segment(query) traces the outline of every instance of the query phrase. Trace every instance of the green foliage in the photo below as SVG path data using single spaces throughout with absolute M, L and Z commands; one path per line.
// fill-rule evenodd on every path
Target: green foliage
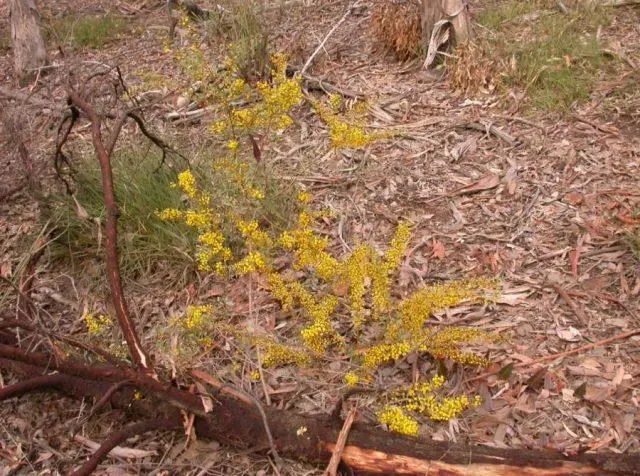
M 627 233 L 626 238 L 626 242 L 630 250 L 635 258 L 640 261 L 640 226 L 634 230 Z
M 500 65 L 501 78 L 505 85 L 526 90 L 535 107 L 548 110 L 567 109 L 574 103 L 587 100 L 597 80 L 615 65 L 603 55 L 602 48 L 596 36 L 598 26 L 608 24 L 611 20 L 610 12 L 606 8 L 588 4 L 578 3 L 566 14 L 561 13 L 554 2 L 541 0 L 532 2 L 511 1 L 486 8 L 479 16 L 479 23 L 492 31 L 485 39 L 484 54 Z
M 127 31 L 127 21 L 123 18 L 109 13 L 99 16 L 87 15 L 81 16 L 73 15 L 53 20 L 45 29 L 49 37 L 62 44 L 71 45 L 78 48 L 89 48 L 98 49 L 115 40 Z
M 184 271 L 190 269 L 193 263 L 192 254 L 195 247 L 195 236 L 186 226 L 169 226 L 157 217 L 155 212 L 160 208 L 180 205 L 182 200 L 179 192 L 171 189 L 170 185 L 175 179 L 175 174 L 165 167 L 156 170 L 160 159 L 159 154 L 151 153 L 146 156 L 141 150 L 129 149 L 115 155 L 112 161 L 116 194 L 121 214 L 119 218 L 119 245 L 121 265 L 125 276 L 139 275 L 153 270 L 162 263 Z M 105 214 L 99 165 L 91 153 L 75 166 L 78 172 L 75 177 L 76 200 L 89 216 L 83 219 L 77 212 L 75 203 L 72 198 L 65 195 L 56 197 L 55 218 L 62 233 L 57 240 L 58 254 L 80 262 L 92 258 L 101 259 L 104 236 L 98 224 L 104 222 Z

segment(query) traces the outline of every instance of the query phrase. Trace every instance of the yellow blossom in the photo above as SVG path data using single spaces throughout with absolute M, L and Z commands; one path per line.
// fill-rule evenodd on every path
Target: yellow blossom
M 360 377 L 357 374 L 350 372 L 344 375 L 344 382 L 349 386 L 353 386 L 357 385 L 360 381 Z
M 103 333 L 107 329 L 111 326 L 112 322 L 109 318 L 103 315 L 95 315 L 91 313 L 87 313 L 82 316 L 87 325 L 88 333 L 93 336 L 97 336 Z
M 247 274 L 256 271 L 261 271 L 266 270 L 267 267 L 264 258 L 262 254 L 258 252 L 250 252 L 248 255 L 234 265 L 236 272 L 241 275 Z
M 239 143 L 237 140 L 233 139 L 227 142 L 227 147 L 230 151 L 234 152 L 237 151 L 238 147 L 239 147 Z
M 189 169 L 179 173 L 178 176 L 178 184 L 180 188 L 189 198 L 193 198 L 197 195 L 197 191 L 195 178 Z
M 386 405 L 378 415 L 379 422 L 386 425 L 390 430 L 399 433 L 413 436 L 418 434 L 419 426 L 417 421 L 403 412 L 402 408 L 392 405 Z

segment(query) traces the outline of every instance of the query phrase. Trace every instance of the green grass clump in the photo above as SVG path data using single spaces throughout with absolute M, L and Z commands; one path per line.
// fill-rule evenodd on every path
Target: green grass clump
M 158 169 L 160 158 L 159 152 L 146 153 L 137 149 L 125 149 L 113 157 L 114 185 L 120 212 L 118 223 L 120 261 L 123 275 L 131 279 L 160 272 L 182 279 L 195 273 L 196 264 L 193 258 L 196 248 L 197 233 L 185 224 L 163 221 L 157 216 L 157 212 L 169 208 L 184 209 L 186 204 L 182 192 L 171 185 L 176 182 L 177 174 L 165 166 Z M 90 217 L 80 218 L 73 198 L 66 195 L 55 196 L 52 219 L 56 221 L 58 229 L 54 255 L 61 259 L 69 259 L 77 265 L 88 259 L 103 261 L 105 235 L 98 224 L 105 225 L 105 213 L 99 164 L 92 154 L 73 166 L 77 170 L 74 187 L 76 200 Z M 250 173 L 270 190 L 270 195 L 246 212 L 276 232 L 289 227 L 294 220 L 295 202 L 292 190 L 254 169 Z M 239 200 L 237 189 L 226 177 L 205 166 L 213 160 L 213 152 L 205 151 L 199 155 L 197 163 L 192 163 L 193 173 L 215 202 L 231 207 Z M 230 243 L 232 247 L 242 239 L 231 232 Z
M 49 37 L 62 44 L 69 45 L 79 48 L 87 48 L 98 49 L 117 39 L 127 31 L 127 23 L 125 19 L 115 15 L 109 13 L 99 16 L 88 15 L 82 16 L 71 15 L 58 20 L 55 20 L 49 24 L 47 30 Z
M 574 104 L 588 99 L 597 81 L 603 76 L 613 71 L 615 64 L 606 58 L 596 35 L 599 26 L 605 26 L 611 22 L 610 10 L 592 5 L 574 4 L 567 14 L 560 12 L 555 2 L 540 0 L 532 2 L 511 1 L 487 9 L 479 15 L 479 23 L 491 31 L 486 38 L 486 53 L 502 64 L 502 81 L 506 87 L 516 87 L 526 91 L 535 107 L 547 110 L 566 110 Z
M 249 2 L 242 0 L 231 0 L 226 3 L 224 12 L 216 12 L 209 19 L 206 26 L 209 33 L 216 37 L 222 37 L 226 43 L 231 44 L 230 55 L 234 60 L 242 77 L 248 80 L 266 78 L 270 70 L 268 33 L 264 26 L 263 16 L 259 5 L 255 2 Z
M 139 151 L 130 149 L 116 155 L 112 160 L 116 197 L 120 211 L 118 222 L 120 259 L 123 275 L 133 278 L 144 273 L 154 272 L 162 263 L 167 268 L 184 271 L 191 269 L 193 262 L 191 257 L 195 248 L 195 237 L 187 227 L 170 226 L 157 218 L 156 211 L 166 207 L 179 206 L 182 200 L 181 194 L 170 187 L 176 175 L 165 167 L 156 170 L 160 159 L 157 154 L 150 154 L 146 157 Z M 73 198 L 65 195 L 56 197 L 57 206 L 53 217 L 58 223 L 57 256 L 68 258 L 79 264 L 88 259 L 103 260 L 105 235 L 102 229 L 106 218 L 102 192 L 100 169 L 96 159 L 91 155 L 74 166 L 77 170 L 74 187 L 76 201 L 88 213 L 88 218 L 79 217 Z

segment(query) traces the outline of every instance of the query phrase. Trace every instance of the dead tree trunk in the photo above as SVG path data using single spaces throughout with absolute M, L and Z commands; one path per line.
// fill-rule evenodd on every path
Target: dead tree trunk
M 458 44 L 465 43 L 470 38 L 470 19 L 466 0 L 422 0 L 421 24 L 422 28 L 422 37 L 425 45 L 429 44 L 434 27 L 441 21 L 448 20 L 451 24 L 453 32 L 453 41 Z
M 89 367 L 80 362 L 60 361 L 48 355 L 19 349 L 11 333 L 0 330 L 0 368 L 29 379 L 0 390 L 0 401 L 35 390 L 56 389 L 77 398 L 93 397 L 97 400 L 109 394 L 108 402 L 119 408 L 126 408 L 134 417 L 154 420 L 181 421 L 181 409 L 195 414 L 195 431 L 200 438 L 217 440 L 238 448 L 269 448 L 262 417 L 254 406 L 221 392 L 220 388 L 212 387 L 213 408 L 207 411 L 203 407 L 201 397 L 129 370 L 104 365 Z M 640 474 L 640 457 L 636 455 L 586 453 L 574 455 L 564 455 L 558 452 L 520 449 L 503 449 L 427 440 L 380 431 L 355 423 L 350 432 L 341 460 L 359 474 L 444 475 L 529 476 L 552 475 L 607 475 Z M 327 464 L 342 424 L 329 416 L 308 416 L 266 407 L 265 412 L 275 445 L 280 454 L 318 464 Z M 138 401 L 132 397 L 135 387 L 141 390 L 146 397 Z
M 9 5 L 11 32 L 14 54 L 14 71 L 20 85 L 23 86 L 35 77 L 38 69 L 47 64 L 47 57 L 45 45 L 41 33 L 40 17 L 34 0 L 9 0 Z

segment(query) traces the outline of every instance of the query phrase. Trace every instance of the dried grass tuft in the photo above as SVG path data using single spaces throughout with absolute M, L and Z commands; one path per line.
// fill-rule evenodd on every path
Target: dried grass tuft
M 454 57 L 447 57 L 445 61 L 445 67 L 448 73 L 450 82 L 454 89 L 468 93 L 479 92 L 491 92 L 499 85 L 503 76 L 503 67 L 488 51 L 488 45 L 472 41 L 470 41 L 463 45 L 460 45 L 456 48 Z
M 420 53 L 421 41 L 421 22 L 419 1 L 405 1 L 397 3 L 386 0 L 381 0 L 376 3 L 371 19 L 371 30 L 377 44 L 386 51 L 393 51 L 399 59 L 404 60 L 414 57 Z

